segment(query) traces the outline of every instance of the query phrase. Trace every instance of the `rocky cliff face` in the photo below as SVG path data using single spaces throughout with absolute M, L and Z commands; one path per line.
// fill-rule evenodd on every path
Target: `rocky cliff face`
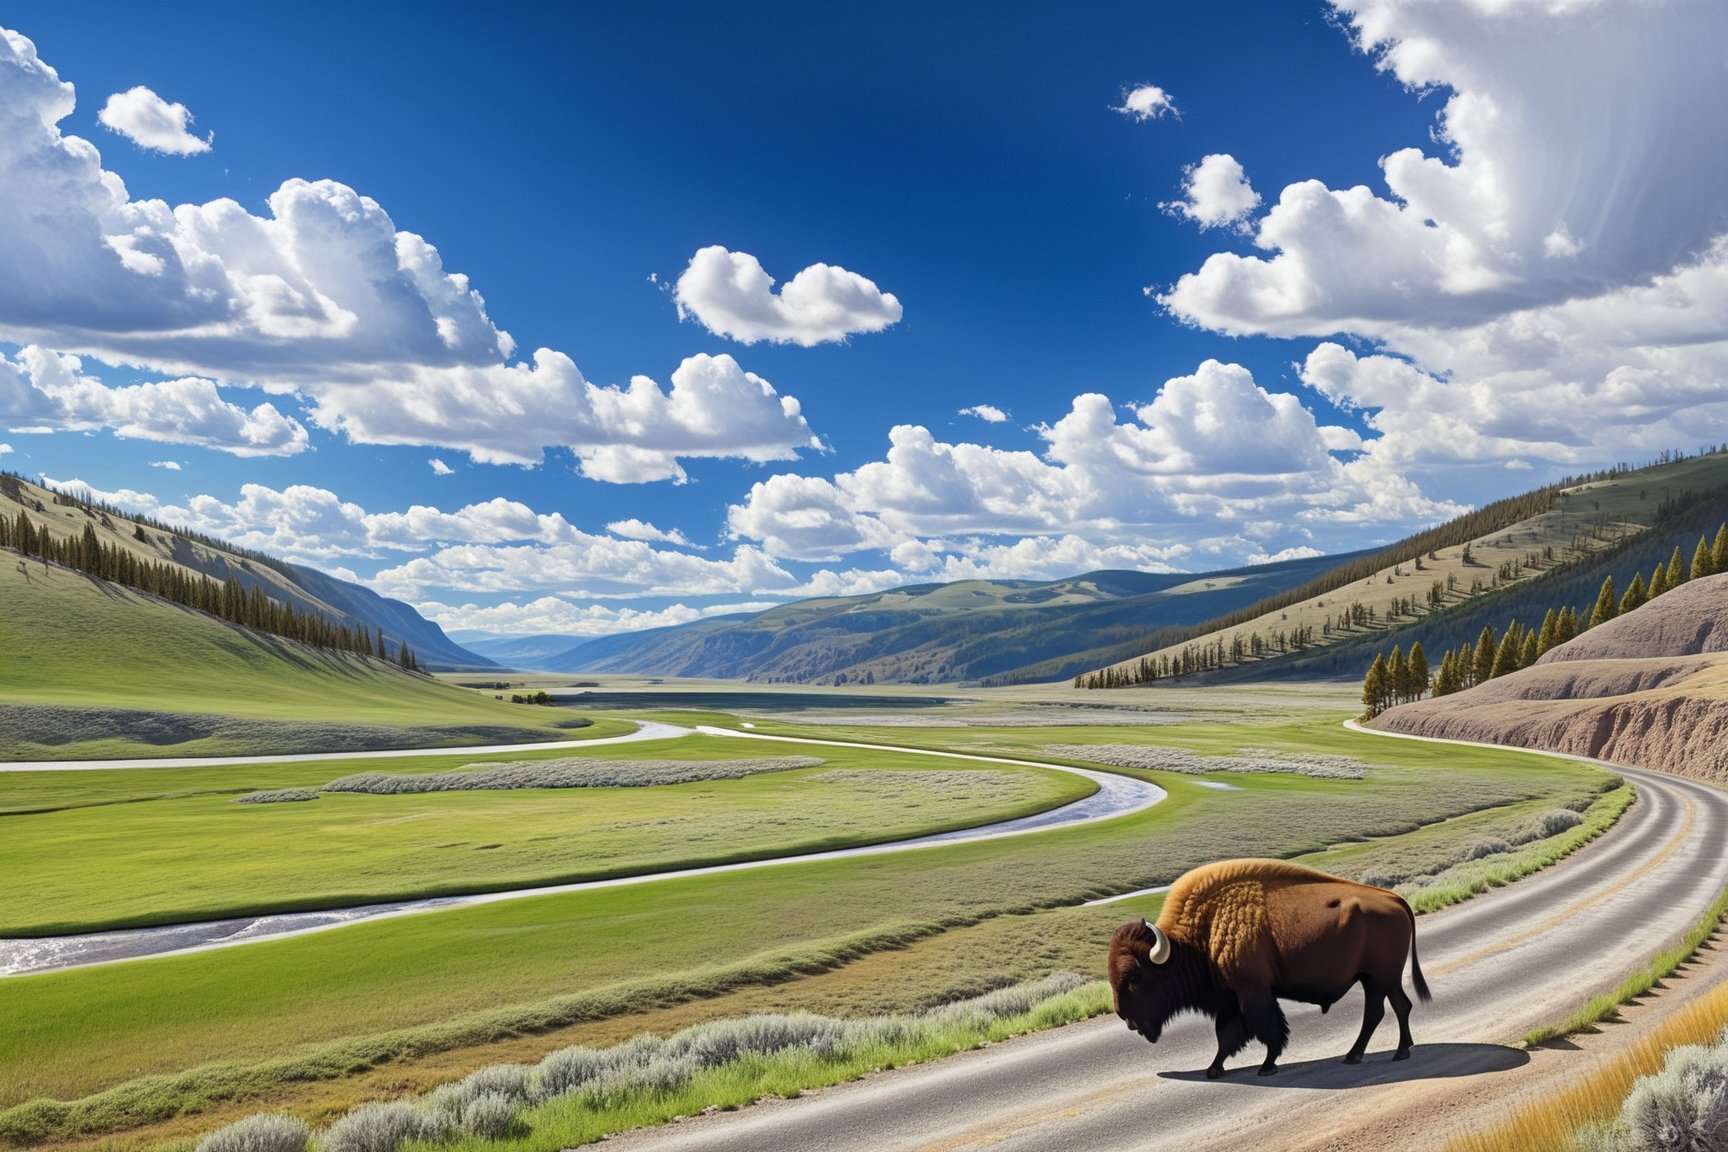
M 1691 582 L 1548 653 L 1532 667 L 1451 696 L 1389 709 L 1373 722 L 1373 727 L 1411 734 L 1473 740 L 1576 754 L 1728 784 L 1728 574 Z

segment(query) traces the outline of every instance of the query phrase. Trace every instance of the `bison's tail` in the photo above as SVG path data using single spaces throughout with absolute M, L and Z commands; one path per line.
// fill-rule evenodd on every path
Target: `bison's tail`
M 1407 902 L 1400 900 L 1411 920 L 1411 932 L 1410 955 L 1413 984 L 1421 1001 L 1426 1002 L 1431 1001 L 1432 995 L 1420 968 L 1417 946 L 1415 916 Z

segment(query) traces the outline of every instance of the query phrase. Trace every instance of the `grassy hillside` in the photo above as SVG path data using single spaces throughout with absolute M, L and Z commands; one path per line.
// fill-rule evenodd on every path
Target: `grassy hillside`
M 492 668 L 492 662 L 455 644 L 407 604 L 382 597 L 361 586 L 251 550 L 240 549 L 211 538 L 50 490 L 13 474 L 0 472 L 0 515 L 10 519 L 23 512 L 35 531 L 45 532 L 59 540 L 76 539 L 89 528 L 100 545 L 121 550 L 142 562 L 171 565 L 189 575 L 205 577 L 220 583 L 232 577 L 247 591 L 257 586 L 267 597 L 300 612 L 325 617 L 337 624 L 386 634 L 392 649 L 404 641 L 418 653 L 424 666 L 437 670 Z
M 685 626 L 592 641 L 544 663 L 551 670 L 712 677 L 809 683 L 927 683 L 963 680 L 1005 682 L 1034 678 L 1059 679 L 1096 664 L 1095 652 L 1140 644 L 1158 629 L 1207 619 L 1301 584 L 1338 558 L 1284 562 L 1204 575 L 1101 571 L 1053 582 L 975 581 L 910 586 L 866 596 L 806 600 L 743 618 L 711 619 Z
M 1617 590 L 1625 591 L 1635 573 L 1647 580 L 1658 561 L 1666 563 L 1677 546 L 1689 562 L 1700 533 L 1713 535 L 1718 525 L 1728 519 L 1728 504 L 1713 500 L 1695 506 L 1638 535 L 1625 538 L 1618 545 L 1537 580 L 1522 582 L 1444 611 L 1355 636 L 1343 643 L 1290 658 L 1211 673 L 1207 680 L 1220 683 L 1251 679 L 1360 678 L 1377 654 L 1388 655 L 1395 644 L 1407 651 L 1417 641 L 1437 660 L 1440 653 L 1468 642 L 1474 643 L 1485 625 L 1500 635 L 1513 620 L 1532 627 L 1540 624 L 1546 611 L 1570 606 L 1587 620 L 1605 577 L 1612 576 Z
M 385 662 L 321 651 L 245 629 L 51 565 L 31 561 L 20 570 L 9 551 L 0 573 L 0 757 L 18 759 L 345 750 L 409 742 L 420 745 L 569 738 L 573 733 L 553 726 L 574 719 L 567 712 L 506 704 L 397 669 Z
M 1298 675 L 1359 675 L 1376 650 L 1420 638 L 1430 652 L 1474 635 L 1490 620 L 1497 629 L 1538 602 L 1534 622 L 1549 608 L 1593 598 L 1604 574 L 1614 570 L 1620 588 L 1636 568 L 1648 575 L 1658 552 L 1664 561 L 1679 542 L 1689 559 L 1697 533 L 1694 520 L 1708 520 L 1711 532 L 1723 518 L 1720 494 L 1728 489 L 1728 453 L 1718 452 L 1637 469 L 1626 468 L 1505 502 L 1507 510 L 1541 508 L 1474 536 L 1457 529 L 1472 526 L 1488 509 L 1385 550 L 1368 564 L 1346 564 L 1314 586 L 1213 624 L 1164 638 L 1163 643 L 1104 667 L 1121 674 L 1135 674 L 1144 660 L 1178 667 L 1186 654 L 1223 651 L 1225 667 L 1204 674 L 1225 679 L 1270 678 Z M 1438 547 L 1424 546 L 1442 539 L 1454 541 Z M 1256 636 L 1264 651 L 1252 652 Z

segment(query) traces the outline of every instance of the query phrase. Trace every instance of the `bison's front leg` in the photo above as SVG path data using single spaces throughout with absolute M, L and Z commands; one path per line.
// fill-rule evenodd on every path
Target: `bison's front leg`
M 1289 1032 L 1287 1020 L 1268 988 L 1264 991 L 1238 992 L 1241 1011 L 1251 1034 L 1266 1046 L 1267 1054 L 1257 1073 L 1261 1076 L 1269 1076 L 1277 1072 L 1277 1060 L 1286 1046 Z
M 1250 1037 L 1247 1023 L 1239 1012 L 1233 1006 L 1216 1020 L 1216 1032 L 1218 1043 L 1218 1050 L 1214 1060 L 1207 1070 L 1208 1078 L 1216 1079 L 1223 1074 L 1225 1061 L 1245 1047 Z

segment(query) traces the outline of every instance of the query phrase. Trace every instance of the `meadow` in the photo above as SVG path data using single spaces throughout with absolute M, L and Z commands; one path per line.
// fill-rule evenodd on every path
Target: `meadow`
M 568 1044 L 606 1043 L 756 1011 L 809 1010 L 846 1018 L 919 1009 L 1060 971 L 1096 972 L 1110 930 L 1127 916 L 1156 913 L 1158 896 L 1084 908 L 1085 900 L 1164 884 L 1195 863 L 1227 856 L 1329 854 L 1365 870 L 1417 828 L 1427 838 L 1482 837 L 1554 809 L 1587 810 L 1612 779 L 1588 767 L 1527 754 L 1381 741 L 1342 730 L 1339 693 L 1225 698 L 1154 726 L 1095 725 L 926 729 L 808 726 L 751 718 L 757 730 L 1046 759 L 1046 746 L 1156 742 L 1204 756 L 1252 749 L 1353 756 L 1368 766 L 1363 779 L 1322 779 L 1279 773 L 1225 775 L 1234 791 L 1207 789 L 1208 777 L 1122 768 L 1166 787 L 1167 801 L 1129 817 L 1002 840 L 928 847 L 893 855 L 806 863 L 449 910 L 246 947 L 9 979 L 4 986 L 17 1025 L 0 1037 L 0 1140 L 23 1144 L 99 1138 L 118 1148 L 176 1140 L 265 1107 L 288 1107 L 323 1124 L 356 1102 L 426 1089 L 497 1061 L 532 1062 Z M 450 819 L 485 792 L 384 797 L 344 796 L 261 808 L 315 812 L 334 801 L 454 801 Z M 248 784 L 320 783 L 334 777 L 299 767 Z M 784 744 L 751 748 L 818 755 L 837 766 L 845 749 Z M 857 750 L 860 764 L 896 764 L 892 753 Z M 660 718 L 693 721 L 697 714 L 659 712 Z M 726 784 L 761 784 L 776 772 Z
M 582 759 L 604 766 L 672 760 L 677 766 L 755 769 L 745 777 L 639 787 L 519 788 L 377 794 L 310 790 L 336 781 L 354 766 L 332 763 L 122 772 L 0 774 L 0 829 L 0 870 L 16 886 L 0 912 L 0 936 L 37 936 L 335 907 L 583 881 L 873 843 L 1009 819 L 1074 801 L 1096 790 L 1086 779 L 1046 770 L 823 749 L 822 755 L 739 761 L 736 754 L 765 748 L 710 736 L 605 747 Z M 367 761 L 374 788 L 395 780 L 425 781 L 426 757 Z M 496 761 L 524 767 L 581 763 L 567 751 L 490 757 L 451 775 L 476 777 Z M 295 802 L 241 803 L 255 789 L 286 790 L 318 798 Z M 81 789 L 110 798 L 106 804 L 79 806 Z M 129 783 L 135 790 L 122 810 L 113 805 Z

